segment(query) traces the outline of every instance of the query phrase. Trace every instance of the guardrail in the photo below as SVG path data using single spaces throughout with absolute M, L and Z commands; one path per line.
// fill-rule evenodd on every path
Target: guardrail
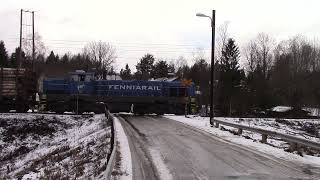
M 219 124 L 221 124 L 232 127 L 237 128 L 238 128 L 238 130 L 237 134 L 240 135 L 241 135 L 243 130 L 246 130 L 258 133 L 262 135 L 261 143 L 267 143 L 267 140 L 268 136 L 271 136 L 280 138 L 290 143 L 290 151 L 294 151 L 296 150 L 300 152 L 301 152 L 301 148 L 302 146 L 309 147 L 319 150 L 320 150 L 320 143 L 315 142 L 304 139 L 297 137 L 272 131 L 259 128 L 246 126 L 245 125 L 237 124 L 229 122 L 218 120 L 214 119 L 215 125 L 216 126 L 214 127 L 219 128 Z
M 105 110 L 105 115 L 107 119 L 108 123 L 110 123 L 111 129 L 111 138 L 110 142 L 111 152 L 112 153 L 108 154 L 107 159 L 106 175 L 107 179 L 111 179 L 111 175 L 114 165 L 115 167 L 116 157 L 117 146 L 116 143 L 116 133 L 114 133 L 114 118 L 111 114 L 106 108 Z

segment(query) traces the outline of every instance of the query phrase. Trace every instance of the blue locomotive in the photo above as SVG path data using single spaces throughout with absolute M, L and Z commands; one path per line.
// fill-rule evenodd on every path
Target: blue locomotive
M 193 83 L 186 85 L 179 81 L 151 81 L 129 80 L 96 80 L 93 73 L 81 71 L 70 72 L 67 78 L 48 78 L 43 81 L 43 92 L 46 97 L 46 109 L 53 112 L 61 113 L 65 111 L 84 112 L 101 112 L 104 107 L 106 107 L 112 112 L 132 112 L 138 114 L 156 113 L 157 114 L 171 113 L 178 114 L 184 114 L 187 107 L 189 107 L 190 99 L 195 96 L 195 89 Z

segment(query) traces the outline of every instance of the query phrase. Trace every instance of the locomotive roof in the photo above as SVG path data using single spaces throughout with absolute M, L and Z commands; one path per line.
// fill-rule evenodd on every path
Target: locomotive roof
M 92 72 L 78 71 L 74 71 L 76 72 L 69 72 L 69 75 L 94 75 L 94 73 Z

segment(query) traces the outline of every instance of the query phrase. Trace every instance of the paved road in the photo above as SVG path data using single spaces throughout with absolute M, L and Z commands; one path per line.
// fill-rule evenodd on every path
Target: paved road
M 120 115 L 120 120 L 128 137 L 130 149 L 132 154 L 133 172 L 134 180 L 147 180 L 166 179 L 170 178 L 180 180 L 188 180 L 194 179 L 199 180 L 242 179 L 246 180 L 255 179 L 270 179 L 274 180 L 281 179 L 320 179 L 320 171 L 311 167 L 286 162 L 254 151 L 245 147 L 226 142 L 214 136 L 182 124 L 178 122 L 161 117 L 153 116 L 142 116 Z M 160 157 L 162 162 L 158 162 Z M 171 175 L 167 175 L 169 171 Z

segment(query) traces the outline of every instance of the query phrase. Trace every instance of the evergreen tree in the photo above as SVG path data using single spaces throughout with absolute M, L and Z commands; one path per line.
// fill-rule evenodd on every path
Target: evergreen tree
M 128 64 L 126 64 L 125 69 L 121 69 L 120 73 L 120 77 L 124 80 L 130 80 L 132 77 L 131 73 L 131 69 L 129 68 Z
M 56 54 L 55 58 L 55 62 L 58 63 L 60 59 L 58 54 Z
M 235 102 L 233 102 L 235 98 L 236 95 L 238 95 L 240 88 L 240 84 L 242 79 L 244 75 L 243 71 L 239 70 L 239 62 L 240 54 L 239 49 L 235 42 L 232 38 L 229 38 L 227 43 L 224 48 L 223 46 L 222 55 L 220 61 L 220 73 L 218 86 L 219 100 L 221 111 L 224 115 L 228 115 L 226 114 L 232 115 L 232 111 L 233 111 L 232 107 Z
M 153 55 L 150 54 L 146 54 L 145 56 L 141 58 L 139 63 L 136 66 L 137 72 L 135 74 L 135 78 L 139 80 L 147 80 L 151 78 L 151 74 L 153 69 L 153 65 L 155 60 Z
M 161 60 L 157 62 L 156 63 L 153 67 L 152 76 L 152 77 L 156 79 L 157 78 L 167 77 L 168 75 L 169 70 L 169 66 L 166 61 L 162 60 Z
M 192 79 L 193 82 L 198 86 L 199 86 L 199 90 L 200 90 L 202 94 L 201 95 L 200 102 L 203 104 L 209 104 L 210 98 L 209 98 L 210 93 L 209 89 L 210 89 L 209 85 L 210 79 L 210 65 L 203 59 L 198 59 L 193 66 L 191 66 L 189 74 L 190 77 L 186 76 L 185 75 L 185 79 Z
M 48 64 L 52 64 L 56 63 L 56 57 L 53 51 L 52 50 L 47 58 L 46 63 Z
M 8 67 L 8 55 L 6 50 L 5 45 L 3 41 L 0 41 L 0 66 L 4 67 Z
M 15 68 L 17 67 L 17 65 L 19 58 L 20 49 L 19 47 L 14 50 L 16 51 L 12 53 L 10 59 L 10 67 Z M 26 56 L 24 52 L 22 51 L 21 55 L 21 59 L 20 63 L 22 64 L 22 62 L 26 61 Z
M 172 62 L 172 64 L 169 64 L 168 68 L 168 72 L 171 73 L 175 73 L 175 66 Z
M 15 68 L 17 65 L 17 61 L 18 59 L 16 51 L 12 53 L 10 57 L 10 66 L 11 68 Z
M 62 61 L 63 64 L 68 64 L 69 62 L 69 56 L 67 54 L 63 54 L 65 55 L 63 56 L 61 61 Z

